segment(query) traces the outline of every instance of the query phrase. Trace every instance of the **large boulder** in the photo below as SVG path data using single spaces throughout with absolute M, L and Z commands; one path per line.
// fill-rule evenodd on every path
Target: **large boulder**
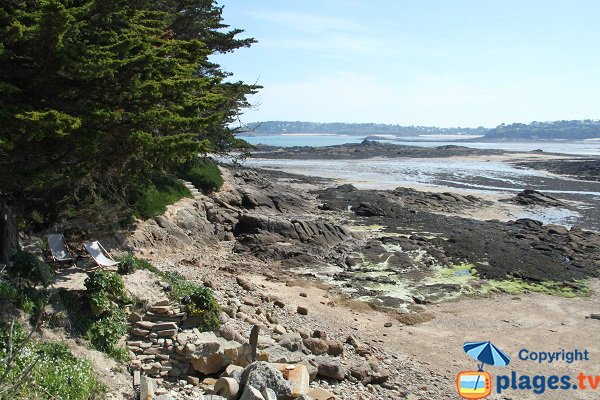
M 250 386 L 258 389 L 259 393 L 265 389 L 268 388 L 272 389 L 276 394 L 279 400 L 285 399 L 291 395 L 292 391 L 289 383 L 278 369 L 271 364 L 262 361 L 258 361 L 247 366 L 242 374 L 241 383 L 242 386 Z
M 187 332 L 182 333 L 177 336 L 178 343 L 194 344 L 194 347 L 188 346 L 194 351 L 186 355 L 195 370 L 205 375 L 218 373 L 222 371 L 229 365 L 233 363 L 240 365 L 248 365 L 250 356 L 250 346 L 248 345 L 218 337 L 212 332 L 206 332 L 200 333 L 195 330 L 193 337 Z

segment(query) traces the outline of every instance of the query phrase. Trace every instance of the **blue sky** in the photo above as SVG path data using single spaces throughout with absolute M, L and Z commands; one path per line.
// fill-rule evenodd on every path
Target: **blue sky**
M 293 120 L 324 122 L 371 122 L 410 125 L 463 126 L 495 126 L 501 123 L 600 118 L 600 0 L 411 0 L 300 0 L 220 0 L 225 7 L 224 22 L 245 30 L 244 34 L 259 40 L 254 46 L 214 58 L 239 81 L 256 82 L 265 87 L 252 100 L 254 107 L 242 116 L 242 121 Z

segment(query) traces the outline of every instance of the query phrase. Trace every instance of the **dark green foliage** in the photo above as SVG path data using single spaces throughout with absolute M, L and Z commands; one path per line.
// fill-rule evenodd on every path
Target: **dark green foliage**
M 12 304 L 33 317 L 37 317 L 43 309 L 48 300 L 49 294 L 45 289 L 39 290 L 35 288 L 22 288 L 19 290 L 12 282 L 0 280 L 0 302 L 4 302 Z
M 126 275 L 134 273 L 138 269 L 137 265 L 136 258 L 131 255 L 124 255 L 126 256 L 117 257 L 116 260 L 120 263 L 117 267 L 117 273 L 121 275 Z
M 15 303 L 19 300 L 19 293 L 16 287 L 10 283 L 5 281 L 0 280 L 0 302 L 4 302 Z
M 200 317 L 200 321 L 198 328 L 203 331 L 214 331 L 219 329 L 220 325 L 219 314 L 220 316 L 221 309 L 214 296 L 211 290 L 203 286 L 197 286 L 189 295 L 192 302 L 186 306 L 186 311 L 192 316 Z
M 84 282 L 86 288 L 88 300 L 92 311 L 95 315 L 100 316 L 113 308 L 111 303 L 118 303 L 124 300 L 126 296 L 123 278 L 119 274 L 112 272 L 96 271 L 88 275 Z
M 590 120 L 580 120 L 566 121 L 545 122 L 533 122 L 529 124 L 516 123 L 507 125 L 502 124 L 491 130 L 485 135 L 485 139 L 519 140 L 532 139 L 552 139 L 577 140 L 600 137 L 600 121 Z
M 19 280 L 19 284 L 25 283 L 30 287 L 34 287 L 40 284 L 47 287 L 51 281 L 51 273 L 49 268 L 35 254 L 23 251 L 19 251 L 11 258 L 13 263 L 9 266 L 8 271 L 9 275 Z
M 118 359 L 122 359 L 123 355 L 122 349 L 117 346 L 118 341 L 127 331 L 127 319 L 125 314 L 120 308 L 113 308 L 109 313 L 105 313 L 103 317 L 91 323 L 86 333 L 86 335 L 90 341 L 93 347 L 110 355 Z
M 129 254 L 116 258 L 120 263 L 118 267 L 118 273 L 122 275 L 130 274 L 134 272 L 139 269 L 150 269 L 152 266 L 148 261 L 141 259 Z
M 54 398 L 78 400 L 86 400 L 99 398 L 104 389 L 97 379 L 91 362 L 87 359 L 75 357 L 63 342 L 41 342 L 33 341 L 25 344 L 21 351 L 16 354 L 16 359 L 8 376 L 7 384 L 15 383 L 20 373 L 35 361 L 36 363 L 29 376 L 12 397 L 16 399 L 45 398 Z M 22 325 L 17 323 L 13 328 L 13 349 L 17 348 L 24 343 L 26 336 Z M 4 359 L 7 351 L 9 326 L 3 325 L 0 329 L 0 359 Z M 0 375 L 4 374 L 6 365 L 0 362 Z
M 191 197 L 190 191 L 179 181 L 175 179 L 166 177 L 155 181 L 142 188 L 135 190 L 132 197 L 134 198 L 133 205 L 135 215 L 144 219 L 151 218 L 162 213 L 166 210 L 166 206 L 174 203 L 184 197 Z
M 180 170 L 180 176 L 184 179 L 189 181 L 197 188 L 208 192 L 217 191 L 221 188 L 224 182 L 218 166 L 213 160 L 205 158 L 197 158 L 185 164 L 184 164 Z
M 256 91 L 258 87 L 238 82 L 227 82 L 224 78 L 229 75 L 208 59 L 212 54 L 232 51 L 251 44 L 251 39 L 236 39 L 241 30 L 229 30 L 221 21 L 221 9 L 211 0 L 177 1 L 155 0 L 80 0 L 15 0 L 3 3 L 0 12 L 0 194 L 10 198 L 28 213 L 37 212 L 39 223 L 44 224 L 58 218 L 61 210 L 70 210 L 65 216 L 72 216 L 79 212 L 90 218 L 106 219 L 106 214 L 117 215 L 120 221 L 131 211 L 130 197 L 142 187 L 151 186 L 154 179 L 200 154 L 208 152 L 227 152 L 240 143 L 228 127 L 235 120 L 240 109 L 247 106 L 246 96 Z M 147 213 L 152 214 L 156 202 L 150 202 Z
M 80 293 L 64 290 L 59 293 L 73 327 L 89 339 L 92 346 L 96 349 L 107 353 L 117 360 L 124 361 L 128 358 L 126 350 L 117 346 L 119 339 L 126 333 L 127 327 L 126 315 L 120 307 L 127 301 L 123 279 L 119 274 L 112 272 L 97 271 L 88 275 L 84 283 L 87 291 Z

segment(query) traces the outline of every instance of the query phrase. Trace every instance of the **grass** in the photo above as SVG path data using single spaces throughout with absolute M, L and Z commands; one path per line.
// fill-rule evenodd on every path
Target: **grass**
M 105 388 L 97 379 L 91 361 L 87 359 L 73 356 L 65 343 L 59 342 L 30 341 L 17 353 L 13 368 L 8 374 L 7 386 L 17 382 L 20 374 L 30 365 L 35 362 L 35 366 L 22 384 L 10 398 L 18 399 L 48 398 L 57 399 L 86 400 L 100 397 Z M 9 327 L 5 325 L 0 328 L 0 360 L 6 357 Z M 14 349 L 25 341 L 25 335 L 22 325 L 16 323 L 13 330 Z M 6 365 L 2 363 L 0 367 L 0 376 L 6 371 Z
M 182 167 L 179 173 L 180 177 L 191 182 L 197 189 L 209 192 L 220 190 L 224 183 L 219 167 L 214 161 L 204 158 L 200 158 L 193 160 Z
M 138 189 L 134 194 L 133 209 L 136 216 L 144 219 L 148 219 L 161 214 L 165 212 L 167 206 L 176 202 L 182 198 L 187 197 L 192 197 L 189 189 L 176 179 L 169 177 L 163 177 L 155 180 L 152 184 L 144 188 Z

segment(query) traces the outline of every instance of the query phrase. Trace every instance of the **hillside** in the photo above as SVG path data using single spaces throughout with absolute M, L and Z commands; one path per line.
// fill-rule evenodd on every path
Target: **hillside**
M 583 120 L 540 122 L 535 121 L 529 124 L 516 123 L 508 124 L 502 124 L 492 129 L 482 127 L 472 128 L 459 127 L 453 128 L 447 128 L 419 126 L 406 126 L 386 124 L 366 123 L 325 123 L 290 121 L 276 121 L 254 122 L 247 125 L 253 135 L 267 135 L 291 133 L 312 133 L 358 135 L 367 135 L 384 134 L 402 137 L 423 135 L 446 134 L 453 134 L 484 135 L 484 140 L 554 140 L 558 139 L 577 140 L 596 138 L 600 137 L 600 120 L 589 120 Z
M 312 133 L 335 134 L 361 135 L 382 134 L 386 134 L 400 136 L 413 136 L 425 134 L 469 134 L 478 135 L 485 134 L 488 129 L 483 127 L 473 128 L 447 128 L 416 126 L 406 126 L 386 124 L 366 123 L 324 123 L 291 121 L 268 121 L 264 122 L 254 122 L 247 125 L 256 135 L 291 133 Z
M 507 125 L 503 124 L 491 130 L 485 135 L 485 139 L 520 140 L 528 139 L 539 140 L 553 140 L 557 139 L 576 140 L 595 138 L 600 138 L 600 120 L 573 120 L 571 121 L 537 122 L 533 122 L 527 125 L 518 123 Z

